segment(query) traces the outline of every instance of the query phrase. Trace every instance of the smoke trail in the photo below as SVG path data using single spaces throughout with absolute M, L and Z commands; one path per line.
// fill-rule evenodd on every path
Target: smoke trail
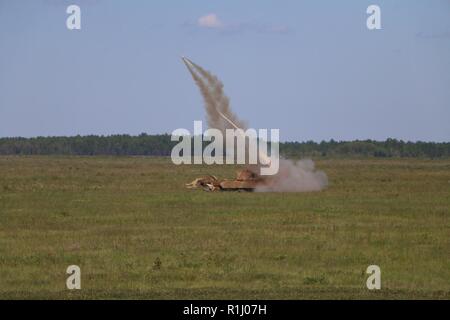
M 218 110 L 239 127 L 245 130 L 246 126 L 245 122 L 241 121 L 231 110 L 229 99 L 225 94 L 223 88 L 223 83 L 215 76 L 198 65 L 189 60 L 188 61 L 189 63 L 184 62 L 201 92 L 205 103 L 205 107 L 207 114 L 207 118 L 209 127 L 221 130 L 225 134 L 225 129 L 232 129 L 234 128 L 219 115 Z
M 205 107 L 207 112 L 208 119 L 208 123 L 211 128 L 217 128 L 213 126 L 212 120 L 211 122 L 209 118 L 213 118 L 210 113 L 214 114 L 216 112 L 217 116 L 220 116 L 217 111 L 217 106 L 216 101 L 212 95 L 211 95 L 209 87 L 205 84 L 202 78 L 200 78 L 190 66 L 190 65 L 183 60 L 194 81 L 199 88 L 200 90 L 205 103 Z M 220 128 L 218 127 L 217 127 L 218 130 Z
M 245 130 L 247 126 L 231 110 L 229 99 L 225 94 L 223 88 L 223 83 L 214 75 L 204 69 L 200 66 L 185 58 L 182 59 L 196 84 L 199 88 L 203 97 L 207 114 L 208 123 L 209 127 L 221 130 L 224 135 L 226 129 L 234 129 L 229 123 L 220 116 L 219 111 L 223 114 L 239 127 Z M 258 192 L 298 192 L 319 191 L 325 188 L 328 183 L 328 178 L 324 172 L 315 170 L 314 162 L 311 160 L 301 160 L 296 162 L 286 159 L 280 159 L 280 164 L 279 171 L 276 175 L 265 178 L 265 183 L 255 189 Z M 251 171 L 258 172 L 259 166 L 247 166 Z

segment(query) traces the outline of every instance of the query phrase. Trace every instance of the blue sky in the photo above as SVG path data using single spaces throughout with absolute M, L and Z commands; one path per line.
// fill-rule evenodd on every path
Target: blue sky
M 0 0 L 0 136 L 45 136 L 49 135 L 169 133 L 178 128 L 193 129 L 193 120 L 205 120 L 202 98 L 180 59 L 180 55 L 185 55 L 214 73 L 223 81 L 234 111 L 253 128 L 279 128 L 281 140 L 321 140 L 384 139 L 388 137 L 416 141 L 450 141 L 450 0 L 343 1 L 255 0 L 126 1 L 118 0 Z M 81 8 L 82 29 L 70 31 L 66 27 L 66 6 L 77 3 Z M 371 4 L 380 5 L 382 29 L 370 31 L 366 26 L 366 8 Z

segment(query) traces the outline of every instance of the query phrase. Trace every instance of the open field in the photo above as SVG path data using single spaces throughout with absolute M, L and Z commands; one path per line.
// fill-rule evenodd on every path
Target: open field
M 371 299 L 394 298 L 437 298 L 450 299 L 450 160 L 362 159 L 328 159 L 316 161 L 317 167 L 325 171 L 331 183 L 325 191 L 314 193 L 210 193 L 197 190 L 185 190 L 184 184 L 199 176 L 211 173 L 221 177 L 234 177 L 235 166 L 175 166 L 166 158 L 123 157 L 10 157 L 0 157 L 0 298 L 189 298 L 198 299 L 219 298 L 254 299 L 353 298 Z M 366 267 L 372 264 L 380 265 L 382 273 L 382 290 L 374 292 L 366 289 Z M 80 265 L 82 275 L 82 290 L 66 290 L 66 267 L 72 264 Z

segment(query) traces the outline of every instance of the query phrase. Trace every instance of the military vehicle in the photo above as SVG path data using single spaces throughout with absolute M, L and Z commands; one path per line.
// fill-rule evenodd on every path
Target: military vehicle
M 245 169 L 237 172 L 236 179 L 232 180 L 228 179 L 219 179 L 212 175 L 202 177 L 194 180 L 190 183 L 186 184 L 186 188 L 201 188 L 206 191 L 254 191 L 258 186 L 262 186 L 265 182 L 264 179 L 249 169 Z

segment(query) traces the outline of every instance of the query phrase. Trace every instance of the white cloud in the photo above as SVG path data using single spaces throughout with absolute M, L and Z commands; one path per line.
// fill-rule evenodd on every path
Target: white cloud
M 211 13 L 209 14 L 208 14 L 199 18 L 198 21 L 198 26 L 208 28 L 219 28 L 223 27 L 223 25 L 222 23 L 219 19 L 216 14 L 212 13 Z
M 293 31 L 289 26 L 285 25 L 274 25 L 269 23 L 241 22 L 222 22 L 219 18 L 215 13 L 209 13 L 197 19 L 196 23 L 190 22 L 186 22 L 181 26 L 195 30 L 192 28 L 197 28 L 212 29 L 216 30 L 221 34 L 239 34 L 248 33 L 271 34 L 291 34 Z

